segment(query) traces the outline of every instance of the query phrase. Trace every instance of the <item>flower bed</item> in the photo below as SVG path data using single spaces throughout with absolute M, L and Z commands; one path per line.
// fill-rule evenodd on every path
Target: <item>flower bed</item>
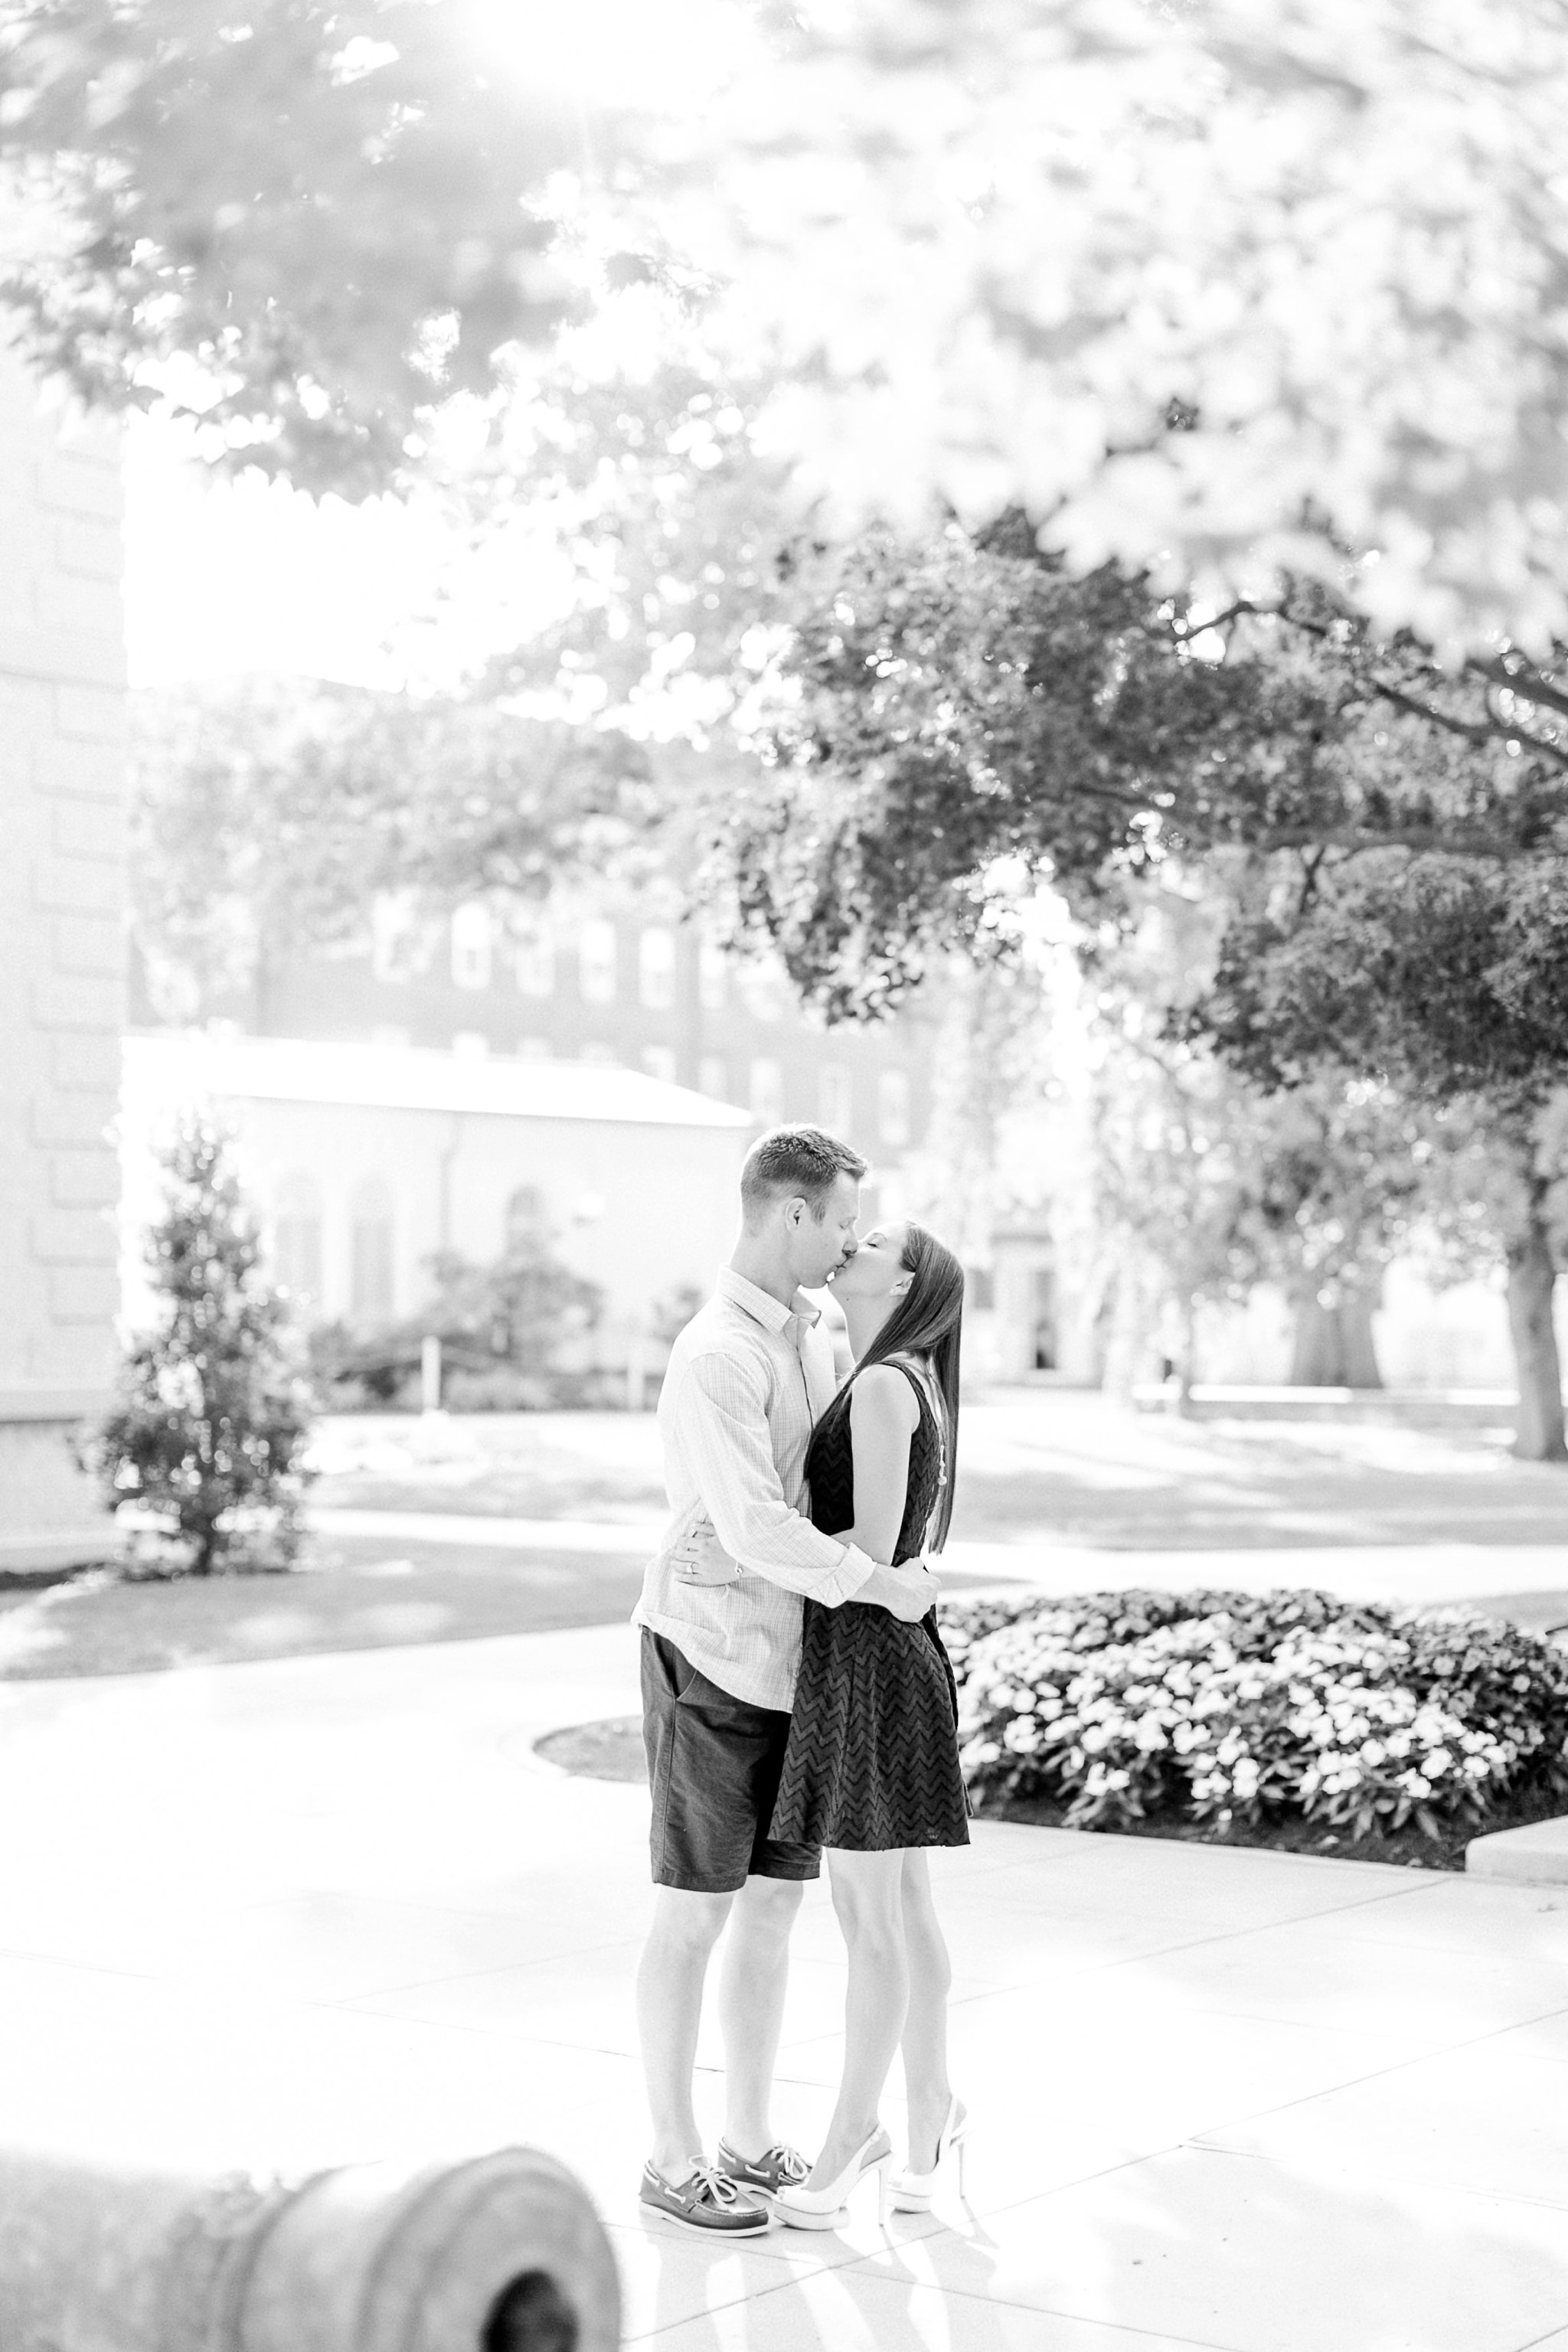
M 1014 1594 L 945 1606 L 942 1627 L 958 1678 L 965 1778 L 982 1810 L 1051 1809 L 1067 1826 L 1119 1830 L 1165 1821 L 1226 1833 L 1320 1823 L 1347 1843 L 1413 1838 L 1452 1849 L 1455 1836 L 1568 1805 L 1568 1654 L 1545 1638 L 1465 1609 L 1401 1610 L 1298 1590 L 1258 1596 L 1223 1591 L 1098 1593 L 1058 1602 Z

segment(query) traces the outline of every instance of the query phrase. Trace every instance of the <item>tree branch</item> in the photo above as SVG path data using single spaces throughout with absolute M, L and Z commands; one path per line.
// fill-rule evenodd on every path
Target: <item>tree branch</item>
M 1348 825 L 1272 828 L 1249 838 L 1251 845 L 1265 852 L 1340 848 L 1354 854 L 1396 848 L 1436 855 L 1447 855 L 1502 862 L 1542 854 L 1541 845 L 1527 845 L 1514 836 L 1466 827 L 1447 832 L 1432 825 L 1411 825 L 1372 828 Z
M 1468 669 L 1521 696 L 1522 699 L 1544 707 L 1568 718 L 1568 689 L 1555 686 L 1531 664 L 1521 661 L 1511 667 L 1508 656 L 1485 659 L 1473 657 L 1465 665 Z M 1521 730 L 1510 728 L 1509 732 L 1516 734 Z

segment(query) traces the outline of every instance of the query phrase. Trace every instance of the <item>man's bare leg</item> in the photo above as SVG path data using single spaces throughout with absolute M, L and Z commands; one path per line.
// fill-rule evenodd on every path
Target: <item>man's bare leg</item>
M 721 1969 L 719 2002 L 726 2065 L 724 2139 L 736 2155 L 753 2160 L 776 2142 L 771 2120 L 772 2087 L 787 1987 L 788 1942 L 804 1892 L 801 1882 L 749 1875 L 734 1904 Z
M 706 1970 L 710 1954 L 736 1897 L 729 1894 L 710 1895 L 657 1885 L 653 1919 L 638 1969 L 637 1996 L 639 2038 L 654 2137 L 652 2161 L 657 2170 L 674 2186 L 688 2179 L 703 2147 L 692 2105 L 693 2078 Z

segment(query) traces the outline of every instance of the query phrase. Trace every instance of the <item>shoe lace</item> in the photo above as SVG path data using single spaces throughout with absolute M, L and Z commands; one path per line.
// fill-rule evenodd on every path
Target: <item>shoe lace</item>
M 774 2159 L 781 2174 L 792 2184 L 797 2184 L 808 2179 L 810 2167 L 799 2153 L 786 2145 L 781 2144 L 770 2149 L 763 2160 Z
M 704 2196 L 716 2205 L 726 2209 L 734 2207 L 740 2200 L 741 2186 L 706 2161 L 698 2161 L 689 2182 L 682 2185 L 689 2190 L 695 2190 L 699 2202 Z

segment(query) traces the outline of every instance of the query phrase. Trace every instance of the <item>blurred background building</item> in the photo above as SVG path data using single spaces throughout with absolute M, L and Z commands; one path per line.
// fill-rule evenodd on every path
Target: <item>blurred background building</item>
M 434 917 L 405 898 L 382 896 L 365 937 L 344 945 L 262 954 L 246 995 L 217 997 L 196 1009 L 202 1022 L 218 1019 L 254 1034 L 449 1051 L 467 1059 L 565 1060 L 631 1069 L 742 1109 L 759 1128 L 787 1121 L 816 1121 L 854 1142 L 873 1163 L 884 1191 L 926 1129 L 931 1111 L 930 1017 L 910 1016 L 869 1029 L 826 1029 L 802 1013 L 782 971 L 727 955 L 692 922 L 680 920 L 673 890 L 633 896 L 607 889 L 601 898 L 561 897 L 535 908 L 472 899 Z M 137 1026 L 154 1026 L 158 1015 L 143 955 L 132 952 L 132 1019 Z
M 501 1258 L 521 1226 L 545 1226 L 563 1262 L 605 1293 L 595 1340 L 607 1369 L 620 1369 L 659 1301 L 693 1287 L 705 1292 L 733 1231 L 738 1173 L 753 1129 L 744 1112 L 623 1067 L 476 1058 L 416 1047 L 168 1032 L 127 1037 L 121 1133 L 126 1181 L 122 1275 L 127 1320 L 140 1320 L 149 1296 L 139 1239 L 159 1210 L 157 1146 L 181 1116 L 198 1107 L 227 1129 L 275 1267 L 305 1319 L 375 1328 L 416 1315 L 431 1292 L 433 1261 L 452 1252 L 481 1265 Z

